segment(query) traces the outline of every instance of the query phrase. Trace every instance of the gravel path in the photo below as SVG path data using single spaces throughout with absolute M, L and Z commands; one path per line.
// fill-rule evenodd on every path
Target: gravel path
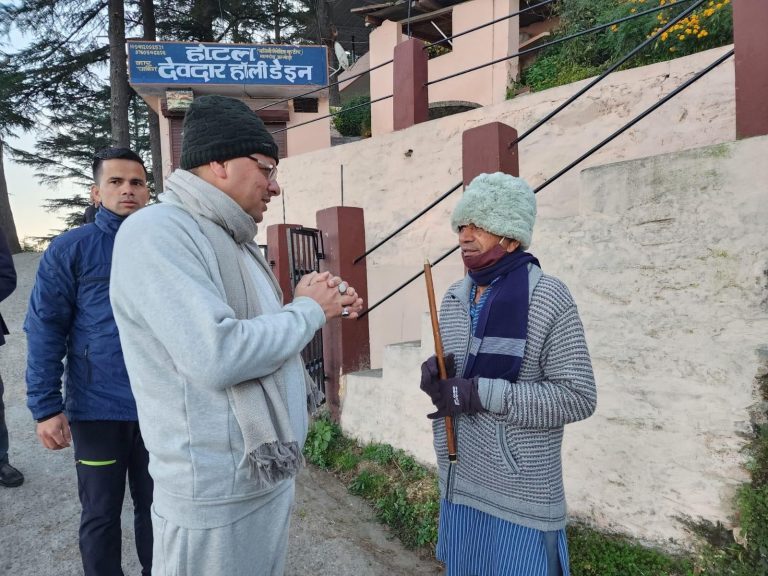
M 35 438 L 34 424 L 25 404 L 24 374 L 26 347 L 22 324 L 40 254 L 24 253 L 13 257 L 19 278 L 17 290 L 0 305 L 0 310 L 12 333 L 5 346 L 0 347 L 0 369 L 5 385 L 6 417 L 10 433 L 10 461 L 25 474 L 26 482 L 19 488 L 0 488 L 0 575 L 29 576 L 72 576 L 82 574 L 78 546 L 79 504 L 71 449 L 55 452 L 44 449 Z M 345 488 L 332 476 L 320 470 L 308 468 L 298 477 L 296 501 L 292 519 L 287 576 L 321 575 L 336 576 L 386 576 L 434 575 L 442 572 L 437 564 L 403 548 L 375 519 L 372 510 L 364 501 L 348 494 Z M 133 543 L 132 515 L 129 497 L 123 511 L 123 564 L 126 575 L 138 575 L 140 570 Z

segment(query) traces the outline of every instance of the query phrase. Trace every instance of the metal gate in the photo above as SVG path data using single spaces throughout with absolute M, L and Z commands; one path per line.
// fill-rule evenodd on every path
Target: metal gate
M 324 258 L 322 235 L 318 229 L 302 228 L 289 228 L 288 241 L 289 265 L 291 273 L 291 286 L 292 292 L 302 276 L 314 271 L 319 272 L 319 261 Z M 325 379 L 323 353 L 322 331 L 318 330 L 311 341 L 301 352 L 307 370 L 320 390 L 325 394 Z

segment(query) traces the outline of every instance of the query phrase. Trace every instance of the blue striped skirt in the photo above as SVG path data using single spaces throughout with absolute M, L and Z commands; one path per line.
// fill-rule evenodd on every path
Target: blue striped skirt
M 446 565 L 446 576 L 570 576 L 567 541 L 565 530 L 546 532 L 514 524 L 467 506 L 452 503 L 444 499 L 441 502 L 436 557 Z

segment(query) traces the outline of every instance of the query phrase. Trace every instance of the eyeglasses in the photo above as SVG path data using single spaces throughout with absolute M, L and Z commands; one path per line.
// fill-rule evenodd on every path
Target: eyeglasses
M 266 173 L 267 179 L 271 181 L 276 178 L 277 170 L 277 165 L 273 164 L 268 164 L 257 158 L 250 156 L 246 156 L 246 158 L 250 159 L 255 162 L 256 162 L 259 168 Z

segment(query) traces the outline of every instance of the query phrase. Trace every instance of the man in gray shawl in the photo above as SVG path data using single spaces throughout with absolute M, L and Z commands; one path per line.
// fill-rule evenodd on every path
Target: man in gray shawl
M 110 295 L 150 462 L 149 470 L 156 484 L 152 517 L 154 535 L 153 572 L 156 576 L 184 575 L 276 576 L 284 573 L 290 512 L 294 494 L 294 479 L 303 461 L 301 452 L 308 427 L 307 408 L 318 400 L 299 353 L 327 320 L 341 316 L 344 309 L 354 319 L 363 307 L 353 288 L 341 286 L 341 279 L 325 273 L 305 276 L 297 285 L 293 302 L 284 306 L 278 284 L 254 239 L 268 202 L 281 191 L 275 180 L 279 148 L 257 115 L 242 101 L 219 96 L 204 96 L 194 100 L 185 117 L 180 167 L 168 179 L 160 203 L 139 212 L 121 226 L 114 248 Z

